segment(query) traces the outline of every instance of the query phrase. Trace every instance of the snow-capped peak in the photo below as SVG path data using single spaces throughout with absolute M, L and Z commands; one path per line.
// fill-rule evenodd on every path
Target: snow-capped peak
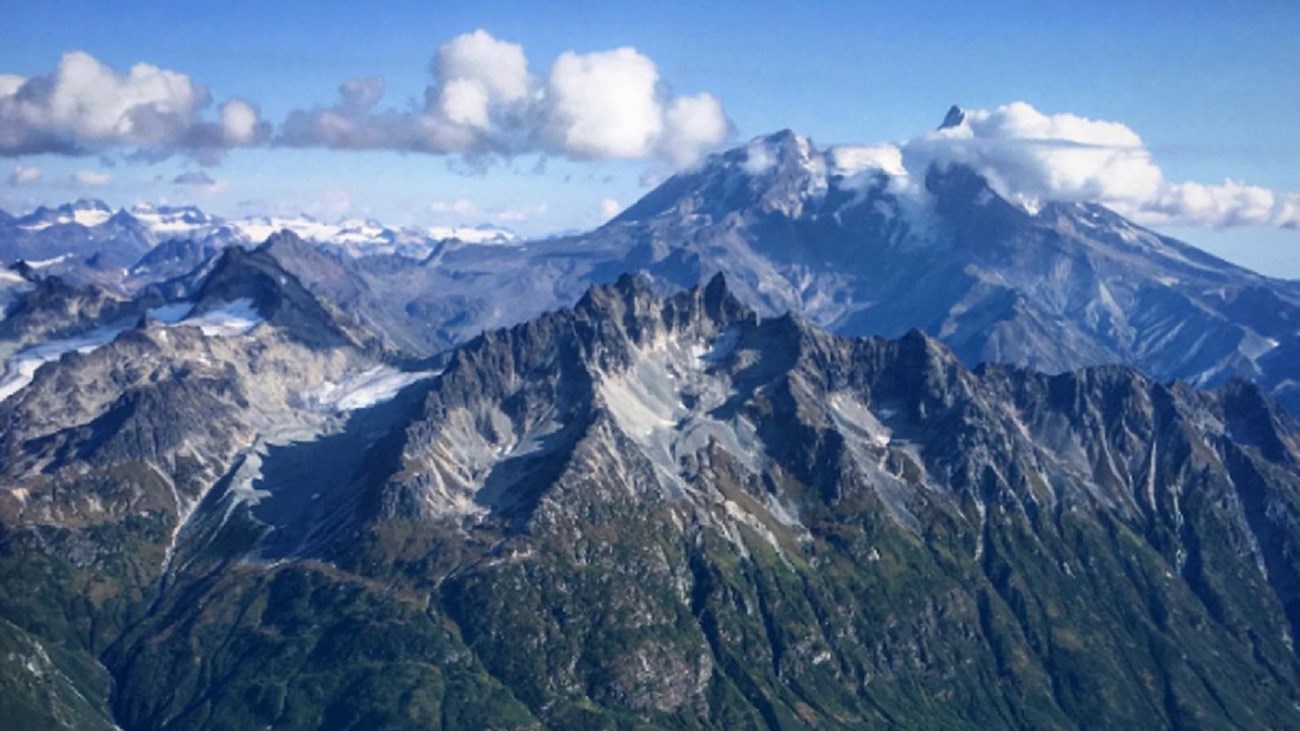
M 446 240 L 455 239 L 464 243 L 475 244 L 512 244 L 520 242 L 518 236 L 511 230 L 486 224 L 480 224 L 476 226 L 450 226 L 432 227 L 427 230 L 430 237 L 436 240 Z
M 100 225 L 109 219 L 112 215 L 111 209 L 101 201 L 92 199 L 80 199 L 74 202 L 62 205 L 56 208 L 40 207 L 18 220 L 18 225 L 25 230 L 38 231 L 56 225 L 77 224 L 88 227 Z
M 755 138 L 742 148 L 744 154 L 739 163 L 742 170 L 752 176 L 764 175 L 779 169 L 806 169 L 812 164 L 814 149 L 810 140 L 787 128 L 770 135 Z
M 147 203 L 141 203 L 133 206 L 125 212 L 160 238 L 184 238 L 209 232 L 219 224 L 217 220 L 193 206 L 157 206 Z

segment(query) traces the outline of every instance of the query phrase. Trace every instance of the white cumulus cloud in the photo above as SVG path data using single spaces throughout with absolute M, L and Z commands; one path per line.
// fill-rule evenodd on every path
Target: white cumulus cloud
M 1277 210 L 1275 220 L 1278 225 L 1285 228 L 1294 229 L 1300 228 L 1300 194 L 1296 193 L 1289 193 L 1283 197 Z
M 220 123 L 223 140 L 231 146 L 246 146 L 254 143 L 258 137 L 259 129 L 259 112 L 250 102 L 237 98 L 233 98 L 222 104 L 220 108 Z
M 706 93 L 674 98 L 665 111 L 665 131 L 659 139 L 660 150 L 669 161 L 680 166 L 687 166 L 722 144 L 730 134 L 730 126 L 718 98 Z
M 46 75 L 30 78 L 8 75 L 0 76 L 0 155 L 14 156 L 33 153 L 91 154 L 113 147 L 138 147 L 149 156 L 163 156 L 185 149 L 210 160 L 229 147 L 253 144 L 267 133 L 253 104 L 234 98 L 221 105 L 218 120 L 205 119 L 203 113 L 212 103 L 208 90 L 185 74 L 144 63 L 134 65 L 123 74 L 83 51 L 65 52 L 55 70 Z
M 278 141 L 289 146 L 399 150 L 476 156 L 536 153 L 561 155 L 574 159 L 657 158 L 681 167 L 690 164 L 725 141 L 731 128 L 719 99 L 707 93 L 674 97 L 651 59 L 629 47 L 589 53 L 566 51 L 557 58 L 545 74 L 532 73 L 524 48 L 479 30 L 453 38 L 437 49 L 430 67 L 434 78 L 425 90 L 423 107 L 413 110 L 374 109 L 384 90 L 383 80 L 374 77 L 346 82 L 339 88 L 340 98 L 334 105 L 290 112 Z
M 500 102 L 517 102 L 529 94 L 530 84 L 527 58 L 521 45 L 498 40 L 482 29 L 455 37 L 437 49 L 432 65 L 433 74 L 444 84 L 455 82 L 468 82 L 480 88 L 485 96 Z
M 479 30 L 452 38 L 437 48 L 428 67 L 432 77 L 419 104 L 403 108 L 380 108 L 387 87 L 384 78 L 375 75 L 343 82 L 334 103 L 290 112 L 275 136 L 253 102 L 235 96 L 215 104 L 207 88 L 182 72 L 140 62 L 123 72 L 82 51 L 65 52 L 55 70 L 32 78 L 0 73 L 0 156 L 53 153 L 87 156 L 125 149 L 138 159 L 155 160 L 183 151 L 204 164 L 215 163 L 228 149 L 269 144 L 340 149 L 379 149 L 465 156 L 472 162 L 527 153 L 564 156 L 573 159 L 654 158 L 678 167 L 689 165 L 724 142 L 732 129 L 719 100 L 708 93 L 675 96 L 651 59 L 629 47 L 587 53 L 566 50 L 543 72 L 533 72 L 523 47 Z
M 1283 194 L 1230 179 L 1218 184 L 1168 180 L 1151 153 L 1137 132 L 1119 122 L 1096 120 L 1070 114 L 1046 114 L 1023 102 L 1016 102 L 988 110 L 968 110 L 940 128 L 893 147 L 845 148 L 843 164 L 848 168 L 864 164 L 859 158 L 871 157 L 900 189 L 920 190 L 931 165 L 963 164 L 981 175 L 999 195 L 1032 211 L 1046 201 L 1101 203 L 1145 225 L 1182 225 L 1216 227 L 1251 225 L 1300 226 L 1300 194 Z
M 664 129 L 663 110 L 655 92 L 660 82 L 656 65 L 649 59 L 629 47 L 611 51 L 582 54 L 567 52 L 556 59 L 548 78 L 549 128 L 555 144 L 559 149 L 578 157 L 605 158 L 636 158 L 648 156 Z

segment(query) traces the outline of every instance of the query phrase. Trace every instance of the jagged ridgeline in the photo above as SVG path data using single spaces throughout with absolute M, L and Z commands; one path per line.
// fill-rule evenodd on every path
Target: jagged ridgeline
M 229 272 L 213 274 L 202 311 L 222 311 L 224 297 L 248 303 L 262 321 L 237 333 L 162 323 L 148 319 L 104 347 L 42 366 L 30 386 L 1 402 L 0 717 L 17 728 L 232 729 L 263 728 L 1284 728 L 1300 726 L 1294 634 L 1300 622 L 1300 430 L 1257 387 L 1234 381 L 1211 392 L 1157 382 L 1121 366 L 1049 375 L 1003 365 L 968 370 L 941 343 L 915 331 L 895 340 L 834 336 L 794 316 L 760 318 L 731 296 L 723 279 L 663 299 L 638 277 L 591 289 L 574 307 L 481 335 L 452 352 L 439 373 L 397 369 L 264 257 L 230 259 L 277 295 L 236 286 Z

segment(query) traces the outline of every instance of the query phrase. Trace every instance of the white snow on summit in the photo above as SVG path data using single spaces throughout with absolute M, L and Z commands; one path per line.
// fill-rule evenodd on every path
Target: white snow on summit
M 331 239 L 338 231 L 340 227 L 328 225 L 309 217 L 278 217 L 264 216 L 229 222 L 230 227 L 249 241 L 259 242 L 282 230 L 288 230 L 303 239 L 320 241 Z
M 214 228 L 218 222 L 213 218 L 195 208 L 189 207 L 176 208 L 158 207 L 147 204 L 139 204 L 129 209 L 128 213 L 149 230 L 161 238 L 183 238 L 206 233 Z
M 353 256 L 400 254 L 421 258 L 428 255 L 438 241 L 455 239 L 467 244 L 511 244 L 517 241 L 517 234 L 507 229 L 485 225 L 473 226 L 444 226 L 425 228 L 391 228 L 373 220 L 346 219 L 330 224 L 305 215 L 293 217 L 259 217 L 233 221 L 228 224 L 237 234 L 253 243 L 260 242 L 282 230 L 288 230 L 303 239 L 320 244 L 336 246 Z
M 430 237 L 436 240 L 457 239 L 465 243 L 476 244 L 510 244 L 519 243 L 518 237 L 512 230 L 485 225 L 471 226 L 432 227 L 426 230 Z

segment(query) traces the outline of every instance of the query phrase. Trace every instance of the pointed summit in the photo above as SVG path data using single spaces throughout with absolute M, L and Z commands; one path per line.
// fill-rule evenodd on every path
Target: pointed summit
M 950 107 L 938 129 L 945 129 L 958 127 L 965 121 L 966 115 L 965 111 L 959 106 L 954 104 Z
M 784 128 L 768 135 L 759 137 L 755 141 L 760 140 L 768 144 L 775 146 L 798 146 L 806 143 L 806 139 L 790 128 Z
M 786 128 L 766 136 L 759 137 L 752 140 L 746 148 L 747 152 L 752 156 L 756 150 L 761 148 L 777 164 L 792 162 L 796 164 L 807 159 L 811 151 L 812 145 L 810 140 L 791 129 Z
M 221 252 L 194 295 L 195 314 L 223 308 L 245 299 L 258 314 L 299 341 L 311 347 L 332 347 L 340 345 L 356 345 L 346 326 L 335 317 L 337 311 L 314 296 L 303 286 L 296 276 L 285 270 L 265 246 L 249 252 L 237 246 L 228 247 Z

